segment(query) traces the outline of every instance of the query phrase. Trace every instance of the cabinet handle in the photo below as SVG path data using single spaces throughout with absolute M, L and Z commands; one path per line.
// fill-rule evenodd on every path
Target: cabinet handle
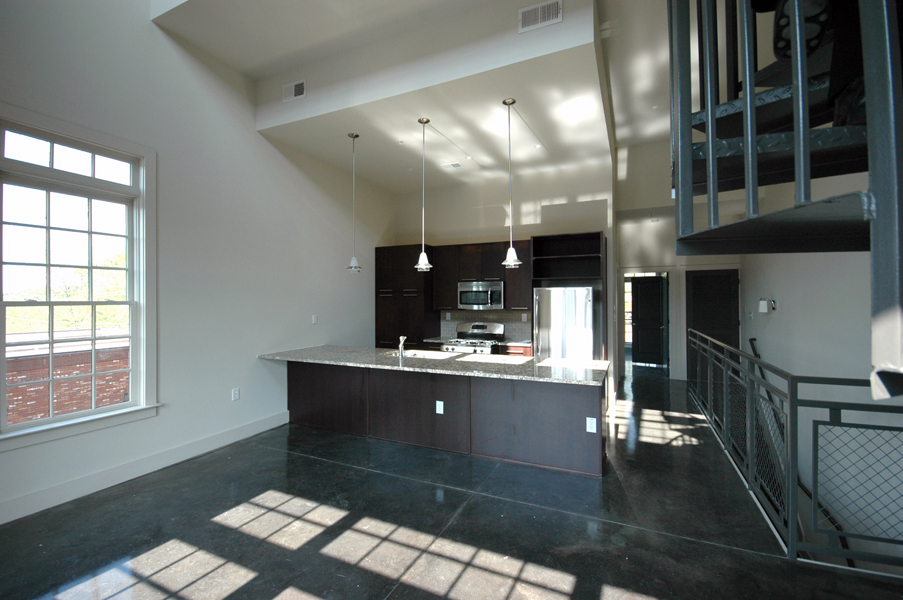
M 530 310 L 529 307 L 511 307 L 510 310 L 522 310 L 527 311 L 525 310 Z
M 380 289 L 377 291 L 382 292 L 391 292 L 394 290 L 390 289 Z
M 508 354 L 518 355 L 522 355 L 526 352 L 523 350 L 518 350 L 510 349 L 510 348 L 505 352 Z
M 444 306 L 440 306 L 435 309 L 437 310 L 453 310 L 453 307 L 447 306 L 449 307 Z
M 416 297 L 419 295 L 417 294 L 403 294 L 403 297 Z
M 402 292 L 416 292 L 419 290 L 416 288 L 407 288 L 402 290 L 404 291 Z
M 379 297 L 392 297 L 392 294 L 379 294 Z
M 484 281 L 500 281 L 501 279 L 502 278 L 492 277 L 493 278 L 486 277 L 488 278 L 484 278 Z
M 470 281 L 474 282 L 477 281 L 474 277 L 474 279 L 463 278 L 459 281 Z

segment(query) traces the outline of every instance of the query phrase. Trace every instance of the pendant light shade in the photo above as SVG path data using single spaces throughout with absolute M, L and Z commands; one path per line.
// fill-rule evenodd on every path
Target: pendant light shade
M 356 257 L 356 235 L 355 212 L 355 142 L 360 136 L 356 133 L 349 133 L 348 135 L 352 140 L 352 222 L 353 244 L 353 249 L 352 256 L 349 267 L 345 270 L 351 271 L 353 273 L 360 273 L 361 269 L 357 258 Z
M 507 252 L 505 261 L 502 264 L 508 269 L 518 268 L 521 263 L 516 254 L 513 244 L 513 208 L 511 154 L 511 107 L 516 101 L 512 98 L 507 98 L 501 102 L 507 107 L 508 129 L 509 186 L 509 248 Z
M 421 118 L 417 121 L 422 124 L 423 130 L 423 134 L 422 167 L 423 171 L 422 180 L 422 250 L 420 254 L 418 262 L 415 266 L 416 270 L 422 272 L 429 271 L 432 267 L 428 260 L 425 250 L 425 126 L 431 121 L 427 118 Z

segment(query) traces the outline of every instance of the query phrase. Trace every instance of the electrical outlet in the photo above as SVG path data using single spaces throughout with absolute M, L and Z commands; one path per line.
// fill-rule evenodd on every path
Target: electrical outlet
M 527 322 L 528 319 L 526 318 L 528 317 L 527 313 L 522 313 L 521 318 L 522 322 Z
M 445 320 L 448 321 L 452 320 L 451 319 L 451 314 L 450 312 L 446 312 L 445 316 Z
M 586 431 L 590 433 L 596 433 L 597 429 L 596 422 L 596 418 L 587 417 L 586 422 Z
M 318 323 L 318 318 L 316 314 L 313 314 L 311 320 L 312 318 L 312 324 L 315 325 Z
M 444 402 L 442 401 L 436 401 L 436 414 L 444 414 Z
M 240 399 L 240 388 L 232 388 L 232 390 L 231 397 L 232 401 L 236 401 Z

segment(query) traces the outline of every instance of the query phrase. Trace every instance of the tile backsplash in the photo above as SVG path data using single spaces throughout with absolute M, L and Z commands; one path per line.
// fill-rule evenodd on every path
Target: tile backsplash
M 506 339 L 518 341 L 530 340 L 532 336 L 532 313 L 523 311 L 476 311 L 454 310 L 452 311 L 441 311 L 440 323 L 441 327 L 440 332 L 442 338 L 450 338 L 455 336 L 457 324 L 461 322 L 495 322 L 504 324 Z M 522 321 L 522 315 L 527 315 L 527 322 Z

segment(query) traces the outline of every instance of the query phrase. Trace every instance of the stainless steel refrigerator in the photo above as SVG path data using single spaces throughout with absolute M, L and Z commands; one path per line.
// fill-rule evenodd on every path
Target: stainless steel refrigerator
M 594 341 L 597 336 L 594 330 L 593 307 L 593 287 L 548 287 L 546 288 L 534 288 L 533 336 L 534 356 L 537 362 L 548 358 L 587 361 L 594 359 Z

